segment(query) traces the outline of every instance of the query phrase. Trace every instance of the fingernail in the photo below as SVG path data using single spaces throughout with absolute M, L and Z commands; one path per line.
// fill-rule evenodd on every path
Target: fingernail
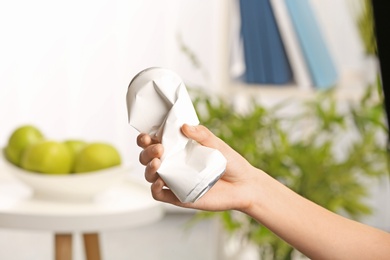
M 196 127 L 194 126 L 189 126 L 188 129 L 190 132 L 195 132 L 196 131 Z

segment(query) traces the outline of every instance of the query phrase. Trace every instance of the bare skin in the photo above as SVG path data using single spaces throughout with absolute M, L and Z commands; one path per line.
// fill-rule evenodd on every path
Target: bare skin
M 307 256 L 312 259 L 390 259 L 390 234 L 383 231 L 340 216 L 300 196 L 265 173 L 249 164 L 243 157 L 203 126 L 195 126 L 183 125 L 182 130 L 183 134 L 205 146 L 217 149 L 227 158 L 227 167 L 224 175 L 204 196 L 194 203 L 181 203 L 169 189 L 164 188 L 165 184 L 159 176 L 157 171 L 161 163 L 160 159 L 164 150 L 163 146 L 152 139 L 149 135 L 142 133 L 137 137 L 137 144 L 144 149 L 140 154 L 139 160 L 145 166 L 145 179 L 151 183 L 151 191 L 154 199 L 182 207 L 211 211 L 237 210 L 247 214 L 267 227 L 277 235 Z

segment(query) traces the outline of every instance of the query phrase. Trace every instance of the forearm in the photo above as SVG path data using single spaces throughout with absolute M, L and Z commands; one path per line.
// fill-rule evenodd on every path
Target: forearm
M 257 175 L 257 180 L 252 188 L 256 199 L 249 208 L 242 210 L 267 227 L 277 235 L 307 256 L 313 259 L 386 259 L 390 258 L 390 235 L 387 233 L 340 216 L 325 209 L 300 196 L 266 174 L 260 171 Z

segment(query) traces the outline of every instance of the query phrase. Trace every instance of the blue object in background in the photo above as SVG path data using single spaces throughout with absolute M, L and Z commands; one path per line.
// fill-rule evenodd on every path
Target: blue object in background
M 292 72 L 275 19 L 271 5 L 269 0 L 240 0 L 241 28 L 241 33 L 243 40 L 245 64 L 246 68 L 244 79 L 247 83 L 260 84 L 285 84 L 292 81 Z
M 296 32 L 315 87 L 323 89 L 331 87 L 338 81 L 338 74 L 321 32 L 320 28 L 313 11 L 308 0 L 285 0 L 286 4 Z

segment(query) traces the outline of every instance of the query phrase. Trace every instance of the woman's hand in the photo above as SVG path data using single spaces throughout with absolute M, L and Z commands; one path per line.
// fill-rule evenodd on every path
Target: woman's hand
M 182 130 L 183 134 L 192 139 L 205 146 L 219 150 L 224 155 L 227 160 L 227 165 L 225 173 L 217 183 L 202 197 L 194 203 L 181 203 L 168 187 L 168 189 L 164 188 L 165 184 L 159 176 L 157 172 L 161 163 L 160 159 L 164 151 L 163 145 L 154 140 L 147 134 L 140 134 L 137 138 L 137 144 L 144 149 L 140 154 L 139 160 L 145 167 L 145 178 L 148 182 L 152 183 L 151 187 L 152 195 L 156 200 L 173 204 L 179 206 L 198 209 L 216 211 L 233 209 L 240 210 L 244 210 L 250 207 L 251 201 L 252 188 L 256 190 L 254 178 L 258 175 L 259 171 L 253 167 L 239 154 L 205 127 L 200 125 L 196 126 L 183 125 Z

